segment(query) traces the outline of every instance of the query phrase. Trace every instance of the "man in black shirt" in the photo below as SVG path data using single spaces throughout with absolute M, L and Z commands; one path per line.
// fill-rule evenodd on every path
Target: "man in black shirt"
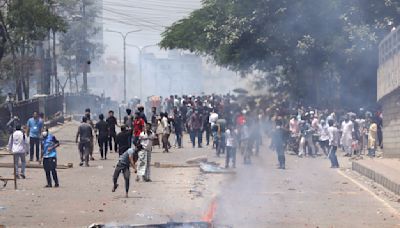
M 113 149 L 112 142 L 114 139 L 114 144 L 115 152 L 117 152 L 116 134 L 116 126 L 118 126 L 117 120 L 114 115 L 114 111 L 110 110 L 109 112 L 109 116 L 106 121 L 108 125 L 109 131 L 109 145 L 110 151 L 111 153 Z
M 121 128 L 121 132 L 116 136 L 116 140 L 118 151 L 120 156 L 127 150 L 131 147 L 132 134 L 132 130 L 128 130 L 126 126 L 122 124 Z
M 99 122 L 97 122 L 95 126 L 97 133 L 98 144 L 100 149 L 101 159 L 107 159 L 107 155 L 108 147 L 107 145 L 108 139 L 109 130 L 107 122 L 104 121 L 104 116 L 105 115 L 101 114 L 99 116 Z

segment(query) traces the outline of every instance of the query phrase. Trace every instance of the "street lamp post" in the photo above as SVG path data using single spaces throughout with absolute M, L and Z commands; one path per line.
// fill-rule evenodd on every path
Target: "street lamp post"
M 125 33 L 125 34 L 121 32 L 107 29 L 106 31 L 108 32 L 117 33 L 121 35 L 123 39 L 123 43 L 124 61 L 124 103 L 127 103 L 127 99 L 126 84 L 126 39 L 128 35 L 132 33 L 141 31 L 140 29 L 138 30 L 133 30 Z
M 139 97 L 141 100 L 141 102 L 143 102 L 143 98 L 142 79 L 143 78 L 142 59 L 143 52 L 144 52 L 146 48 L 151 47 L 159 46 L 156 44 L 146 45 L 144 46 L 140 46 L 128 44 L 128 46 L 134 47 L 138 49 L 139 53 L 139 88 L 140 92 Z

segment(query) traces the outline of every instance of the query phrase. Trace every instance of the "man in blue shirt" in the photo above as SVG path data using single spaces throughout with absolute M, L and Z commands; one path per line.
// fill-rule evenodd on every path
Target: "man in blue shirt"
M 39 152 L 40 136 L 43 126 L 43 120 L 40 119 L 37 112 L 33 112 L 33 117 L 28 120 L 27 125 L 27 135 L 29 135 L 30 139 L 30 161 L 33 161 L 34 153 L 36 148 L 36 161 L 39 161 Z
M 43 148 L 41 156 L 41 160 L 43 160 L 43 165 L 46 175 L 47 183 L 46 188 L 52 188 L 51 174 L 53 178 L 55 183 L 55 187 L 59 187 L 59 185 L 56 168 L 57 166 L 57 154 L 56 149 L 59 145 L 59 141 L 52 135 L 47 131 L 49 130 L 45 130 L 42 134 L 43 138 L 42 147 Z

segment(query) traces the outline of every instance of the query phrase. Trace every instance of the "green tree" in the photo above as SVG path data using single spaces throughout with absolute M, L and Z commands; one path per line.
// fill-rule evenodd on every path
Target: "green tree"
M 46 2 L 42 0 L 10 0 L 5 2 L 1 9 L 0 18 L 1 31 L 4 30 L 4 35 L 5 39 L 1 47 L 12 59 L 12 77 L 15 81 L 17 98 L 20 100 L 29 98 L 30 78 L 32 71 L 32 66 L 35 58 L 36 58 L 34 50 L 38 43 L 44 40 L 46 36 L 48 36 L 50 31 L 63 31 L 65 26 L 63 19 L 52 12 L 51 7 L 54 1 L 50 0 Z M 9 64 L 9 62 L 5 62 L 4 64 Z
M 70 92 L 74 86 L 78 93 L 79 89 L 77 77 L 87 66 L 87 60 L 92 62 L 100 57 L 103 52 L 102 46 L 93 38 L 100 32 L 100 28 L 96 26 L 95 21 L 99 13 L 99 9 L 95 4 L 95 0 L 60 0 L 60 9 L 68 19 L 68 27 L 67 32 L 62 34 L 60 38 L 61 49 L 60 62 L 61 65 L 67 73 L 64 87 L 69 80 L 70 88 Z M 82 4 L 85 3 L 85 12 L 82 12 Z
M 337 103 L 344 105 L 356 102 L 348 96 L 339 96 L 352 94 L 352 97 L 361 97 L 365 100 L 373 101 L 376 96 L 374 92 L 376 85 L 375 80 L 377 61 L 377 47 L 379 42 L 392 26 L 400 22 L 399 3 L 388 0 L 300 0 L 296 1 L 278 0 L 258 0 L 244 1 L 204 0 L 202 8 L 193 12 L 190 16 L 175 23 L 167 29 L 162 35 L 161 47 L 171 49 L 178 48 L 187 50 L 212 57 L 216 64 L 246 74 L 257 70 L 263 72 L 265 76 L 259 82 L 269 86 L 269 92 L 279 95 L 288 93 L 293 100 L 306 99 L 312 103 L 327 104 L 328 99 L 333 106 Z M 338 101 L 332 101 L 333 92 L 337 92 Z

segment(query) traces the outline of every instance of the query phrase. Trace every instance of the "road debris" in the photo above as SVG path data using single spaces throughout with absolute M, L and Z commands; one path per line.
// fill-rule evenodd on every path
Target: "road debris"
M 236 172 L 231 170 L 225 169 L 222 168 L 214 164 L 208 163 L 202 163 L 201 162 L 200 167 L 201 172 L 205 173 L 222 174 L 236 174 Z

